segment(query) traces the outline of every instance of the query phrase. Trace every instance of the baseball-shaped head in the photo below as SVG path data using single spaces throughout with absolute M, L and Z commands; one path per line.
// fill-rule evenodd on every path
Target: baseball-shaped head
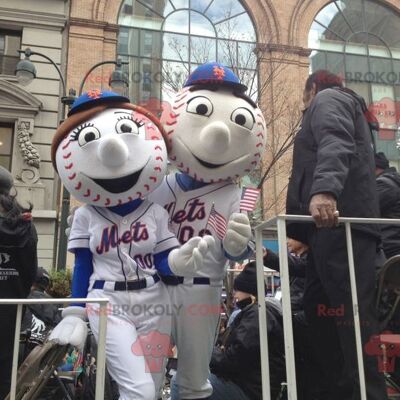
M 170 141 L 171 149 L 169 155 L 171 162 L 180 170 L 197 180 L 207 182 L 215 182 L 239 178 L 249 173 L 258 165 L 265 147 L 266 137 L 266 131 L 265 122 L 261 111 L 251 99 L 243 93 L 245 88 L 231 70 L 217 63 L 208 63 L 197 68 L 189 78 L 184 88 L 177 94 L 173 104 L 167 115 L 163 115 L 164 126 Z
M 156 117 L 142 108 L 129 103 L 128 99 L 111 92 L 90 91 L 76 100 L 68 117 L 58 129 L 52 142 L 52 161 L 64 185 L 71 194 L 83 203 L 106 207 L 122 204 L 147 195 L 161 183 L 166 171 L 166 145 L 163 137 L 164 131 Z

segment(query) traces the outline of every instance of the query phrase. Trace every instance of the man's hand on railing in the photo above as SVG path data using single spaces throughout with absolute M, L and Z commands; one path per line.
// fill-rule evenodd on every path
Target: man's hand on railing
M 64 309 L 62 314 L 63 318 L 60 322 L 54 329 L 50 335 L 49 340 L 52 340 L 62 345 L 66 344 L 70 344 L 77 347 L 82 350 L 87 336 L 87 323 L 86 325 L 87 316 L 86 309 L 78 306 L 71 306 Z
M 337 210 L 337 203 L 335 197 L 328 193 L 320 193 L 312 196 L 310 203 L 309 210 L 318 228 L 327 227 L 333 227 L 338 225 L 338 221 L 339 213 Z

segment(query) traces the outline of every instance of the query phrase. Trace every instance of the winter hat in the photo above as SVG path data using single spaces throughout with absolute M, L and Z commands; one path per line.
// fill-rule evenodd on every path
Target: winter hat
M 184 85 L 186 87 L 195 85 L 199 85 L 216 84 L 231 87 L 235 89 L 240 92 L 245 92 L 248 88 L 243 84 L 241 83 L 239 79 L 232 70 L 228 68 L 224 65 L 213 61 L 201 65 L 194 70 L 190 75 Z
M 0 167 L 0 193 L 3 194 L 8 194 L 13 186 L 13 178 L 10 172 L 5 168 L 1 166 Z
M 240 291 L 251 294 L 257 297 L 257 286 L 256 265 L 256 261 L 252 261 L 246 264 L 244 268 L 236 278 L 235 278 L 233 287 L 235 291 Z
M 389 162 L 384 153 L 382 152 L 380 152 L 375 154 L 375 162 L 376 168 L 383 169 L 385 169 L 389 168 Z

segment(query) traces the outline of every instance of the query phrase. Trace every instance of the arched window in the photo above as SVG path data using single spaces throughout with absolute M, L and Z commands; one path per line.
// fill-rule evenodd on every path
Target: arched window
M 400 120 L 400 17 L 391 9 L 375 1 L 365 0 L 346 0 L 344 1 L 334 1 L 323 8 L 314 19 L 309 35 L 309 47 L 313 50 L 310 57 L 312 70 L 323 69 L 328 69 L 337 74 L 341 74 L 345 79 L 346 85 L 364 97 L 380 123 L 380 131 L 377 143 L 379 151 L 384 151 L 391 160 L 399 160 L 400 153 L 396 147 L 396 143 L 400 138 L 399 134 Z
M 118 41 L 118 56 L 129 62 L 130 87 L 129 92 L 131 100 L 137 103 L 145 103 L 153 100 L 169 100 L 175 92 L 181 89 L 188 75 L 199 65 L 208 61 L 217 61 L 233 68 L 240 78 L 249 88 L 249 93 L 255 97 L 257 89 L 256 56 L 254 52 L 256 36 L 252 21 L 239 0 L 124 0 L 121 7 L 119 18 L 120 31 Z

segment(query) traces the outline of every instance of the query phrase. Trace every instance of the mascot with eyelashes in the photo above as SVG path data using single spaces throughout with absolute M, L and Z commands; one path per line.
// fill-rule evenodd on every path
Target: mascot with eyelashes
M 173 315 L 172 336 L 178 350 L 178 367 L 176 379 L 180 394 L 173 391 L 172 399 L 206 399 L 212 394 L 212 387 L 208 380 L 209 364 L 219 321 L 222 286 L 227 260 L 240 260 L 247 257 L 251 251 L 248 245 L 251 238 L 251 230 L 248 216 L 240 212 L 240 203 L 242 192 L 234 182 L 252 171 L 260 161 L 266 140 L 265 121 L 258 106 L 244 93 L 246 89 L 232 71 L 221 64 L 211 62 L 200 66 L 190 75 L 183 89 L 178 93 L 172 106 L 162 118 L 170 146 L 169 159 L 179 169 L 179 173 L 168 175 L 157 189 L 148 198 L 162 206 L 169 212 L 170 226 L 181 243 L 186 243 L 196 236 L 213 235 L 217 245 L 203 257 L 203 266 L 193 278 L 161 275 L 161 279 L 167 284 L 174 310 L 185 310 Z
M 129 103 L 129 99 L 114 93 L 94 90 L 83 95 L 76 100 L 67 118 L 58 128 L 52 143 L 52 161 L 64 185 L 73 196 L 86 205 L 76 211 L 69 236 L 68 249 L 76 255 L 72 286 L 72 298 L 110 298 L 107 317 L 106 356 L 108 371 L 118 385 L 121 400 L 156 400 L 162 382 L 165 362 L 169 352 L 171 325 L 169 293 L 158 275 L 195 276 L 209 247 L 215 246 L 213 237 L 195 237 L 181 247 L 174 234 L 169 229 L 167 211 L 145 199 L 162 182 L 166 169 L 167 149 L 164 130 L 154 116 L 142 108 Z M 63 318 L 53 331 L 50 339 L 62 344 L 70 343 L 82 347 L 86 337 L 86 322 L 87 318 L 96 339 L 99 331 L 99 306 L 95 304 L 88 305 L 76 303 L 63 310 Z

